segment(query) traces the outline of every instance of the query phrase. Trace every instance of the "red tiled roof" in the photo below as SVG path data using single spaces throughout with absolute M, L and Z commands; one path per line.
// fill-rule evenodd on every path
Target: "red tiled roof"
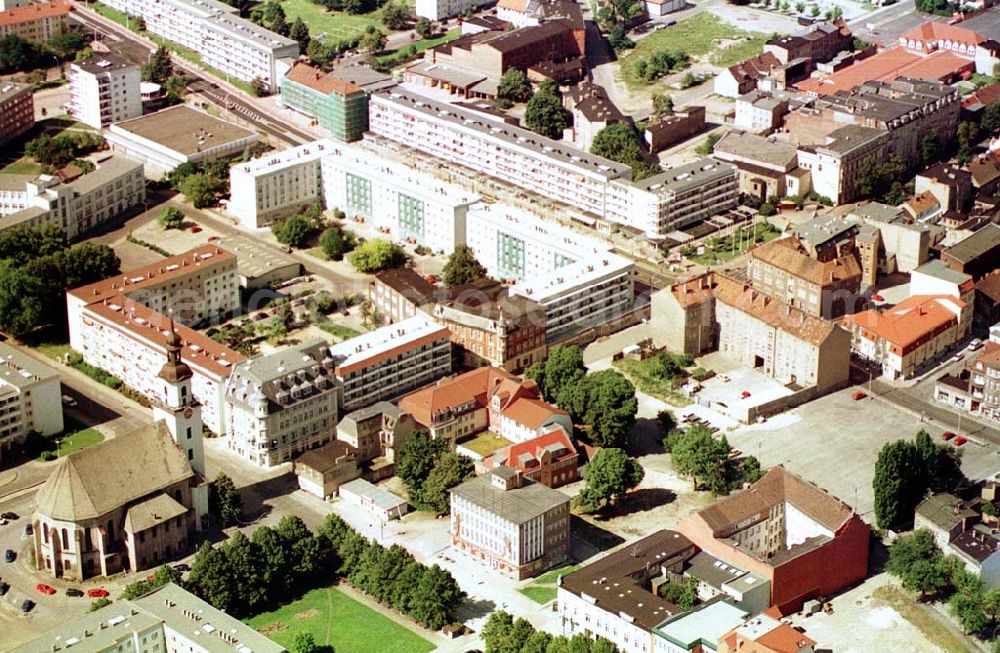
M 526 454 L 536 460 L 540 459 L 545 449 L 552 451 L 558 451 L 560 447 L 566 450 L 563 454 L 553 459 L 557 460 L 578 455 L 569 436 L 562 427 L 555 426 L 550 430 L 535 438 L 516 444 L 497 452 L 494 458 L 494 465 L 503 465 L 523 470 L 525 466 L 520 463 L 522 457 Z
M 946 295 L 918 295 L 909 298 L 889 309 L 882 312 L 872 309 L 845 317 L 845 326 L 855 325 L 868 334 L 872 334 L 896 346 L 904 352 L 909 348 L 931 334 L 948 327 L 952 322 L 957 323 L 959 315 L 966 305 L 962 300 Z
M 22 7 L 18 7 L 4 12 L 0 12 L 0 26 L 12 25 L 40 20 L 47 18 L 62 16 L 66 16 L 70 10 L 70 6 L 66 3 L 54 1 L 48 3 L 34 4 Z
M 882 51 L 830 75 L 824 78 L 810 78 L 796 84 L 800 90 L 821 95 L 831 95 L 841 91 L 846 91 L 869 81 L 891 81 L 902 75 L 922 79 L 945 80 L 967 69 L 974 68 L 974 62 L 947 51 L 938 50 L 928 55 L 912 53 L 901 47 L 894 47 Z
M 987 40 L 984 36 L 972 30 L 960 26 L 934 22 L 926 22 L 900 35 L 902 39 L 927 42 L 948 41 L 969 44 L 977 44 Z
M 337 77 L 332 73 L 326 73 L 319 69 L 298 61 L 286 74 L 285 78 L 326 95 L 333 94 L 348 95 L 363 92 L 361 88 L 350 82 Z
M 492 388 L 509 394 L 517 389 L 521 382 L 517 377 L 500 368 L 482 367 L 460 375 L 443 379 L 407 395 L 399 401 L 400 408 L 411 414 L 418 423 L 427 426 L 432 423 L 434 415 L 460 407 L 471 402 L 476 402 L 481 407 L 486 405 L 488 395 L 493 395 L 488 391 Z M 533 390 L 537 393 L 537 387 L 532 383 Z
M 777 653 L 798 653 L 804 649 L 813 650 L 808 647 L 814 647 L 817 643 L 789 624 L 780 621 L 777 627 L 757 638 L 756 643 L 768 650 Z
M 554 415 L 569 415 L 566 411 L 557 408 L 540 399 L 524 397 L 518 397 L 507 406 L 502 412 L 504 416 L 531 429 L 537 429 Z

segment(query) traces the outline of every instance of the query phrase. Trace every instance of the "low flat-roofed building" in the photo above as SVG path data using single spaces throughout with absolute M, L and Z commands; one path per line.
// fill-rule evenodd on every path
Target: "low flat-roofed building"
M 663 623 L 652 629 L 654 640 L 653 652 L 658 653 L 701 653 L 713 650 L 723 636 L 732 629 L 741 626 L 749 615 L 748 612 L 724 600 L 720 600 L 707 603 L 682 614 L 668 619 Z
M 756 653 L 815 653 L 817 643 L 795 627 L 768 614 L 760 614 L 721 637 L 717 649 L 718 653 L 738 653 L 744 651 L 752 651 Z
M 942 251 L 941 259 L 951 268 L 971 275 L 976 281 L 996 269 L 1000 258 L 1000 224 L 988 224 L 966 238 Z
M 363 479 L 355 479 L 339 486 L 338 493 L 341 499 L 358 506 L 378 517 L 382 522 L 399 518 L 409 510 L 409 506 L 407 502 L 394 494 Z
M 337 425 L 336 439 L 352 446 L 357 453 L 359 462 L 364 466 L 363 474 L 366 479 L 373 482 L 393 474 L 394 466 L 399 450 L 416 428 L 416 423 L 412 416 L 388 401 L 381 401 L 364 408 L 358 409 L 346 414 Z
M 211 242 L 235 255 L 237 260 L 237 274 L 240 288 L 244 290 L 255 290 L 271 287 L 279 283 L 290 280 L 302 274 L 303 265 L 292 257 L 262 244 L 257 240 L 235 234 L 221 237 Z
M 150 176 L 159 176 L 170 172 L 183 162 L 199 163 L 242 154 L 249 147 L 258 143 L 260 139 L 256 133 L 182 103 L 145 116 L 112 124 L 107 130 L 106 138 L 112 150 L 144 163 Z
M 53 369 L 40 363 L 22 351 L 4 342 L 0 342 L 0 462 L 4 454 L 23 444 L 30 431 L 43 436 L 53 436 L 64 430 L 61 396 L 61 385 L 58 373 Z
M 750 133 L 731 131 L 725 135 L 714 145 L 713 158 L 733 164 L 739 169 L 739 191 L 763 202 L 772 197 L 784 197 L 788 195 L 804 195 L 808 190 L 799 187 L 799 176 L 792 171 L 797 171 L 797 150 L 795 145 Z
M 357 453 L 354 447 L 344 442 L 333 440 L 320 447 L 308 450 L 293 460 L 293 472 L 297 477 L 300 488 L 320 498 L 329 500 L 337 495 L 338 487 L 361 476 Z
M 31 641 L 13 649 L 13 653 L 51 653 L 55 647 L 61 649 L 76 646 L 88 652 L 105 652 L 120 651 L 124 645 L 129 650 L 171 652 L 196 649 L 206 653 L 286 653 L 285 649 L 247 625 L 173 583 L 169 583 L 133 600 L 121 599 L 96 611 L 74 618 L 69 618 L 57 627 L 48 630 Z M 146 641 L 145 646 L 133 648 L 133 642 Z
M 565 560 L 569 554 L 570 516 L 568 495 L 525 478 L 519 471 L 505 467 L 496 467 L 492 471 L 464 482 L 450 490 L 451 521 L 450 532 L 453 546 L 469 554 L 490 568 L 520 580 L 534 575 Z
M 705 106 L 700 106 L 691 105 L 677 108 L 670 114 L 651 118 L 647 121 L 643 136 L 649 148 L 651 153 L 655 153 L 682 141 L 704 130 L 706 125 L 705 116 Z

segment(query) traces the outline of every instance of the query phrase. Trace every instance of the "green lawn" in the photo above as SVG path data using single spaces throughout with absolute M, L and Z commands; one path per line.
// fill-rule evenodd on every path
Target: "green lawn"
M 637 41 L 636 47 L 626 56 L 621 59 L 621 68 L 624 79 L 629 86 L 638 87 L 649 86 L 635 75 L 634 68 L 635 62 L 648 57 L 656 51 L 683 51 L 694 59 L 706 55 L 710 64 L 727 67 L 760 53 L 768 35 L 741 30 L 726 23 L 714 15 L 706 12 L 679 22 L 675 25 L 656 31 Z M 719 41 L 728 41 L 740 39 L 739 43 L 730 43 L 721 50 Z
M 330 261 L 329 257 L 321 247 L 315 247 L 305 250 L 306 254 L 314 257 L 322 261 Z
M 72 452 L 103 442 L 104 436 L 94 428 L 86 427 L 72 419 L 65 419 L 63 435 L 48 440 L 54 446 L 55 440 L 59 440 L 58 457 L 63 457 Z M 50 451 L 55 451 L 54 447 L 45 447 Z
M 658 377 L 650 372 L 650 367 L 656 359 L 652 357 L 644 361 L 625 359 L 614 361 L 613 365 L 621 371 L 632 380 L 640 391 L 660 399 L 675 406 L 680 407 L 689 405 L 692 401 L 674 388 L 674 382 Z
M 580 565 L 567 565 L 567 566 L 551 571 L 539 577 L 533 582 L 518 591 L 535 602 L 543 605 L 556 599 L 557 593 L 557 582 L 560 575 L 568 574 L 580 568 Z
M 312 590 L 301 599 L 272 612 L 261 614 L 247 621 L 248 624 L 291 651 L 295 634 L 302 632 L 311 632 L 319 647 L 331 647 L 339 653 L 424 653 L 434 650 L 435 646 L 415 633 L 397 624 L 386 617 L 354 600 L 336 588 L 330 588 Z
M 362 334 L 361 332 L 355 329 L 342 325 L 329 322 L 316 324 L 317 327 L 330 334 L 341 339 L 348 339 Z
M 727 262 L 745 253 L 751 245 L 769 242 L 779 237 L 781 233 L 771 225 L 766 223 L 757 224 L 751 239 L 751 227 L 745 227 L 741 228 L 742 236 L 738 233 L 733 237 L 727 237 L 723 239 L 715 240 L 710 239 L 705 246 L 704 254 L 688 257 L 692 261 L 704 265 L 712 265 Z
M 26 157 L 22 157 L 0 169 L 0 174 L 23 175 L 35 175 L 40 174 L 42 170 L 42 166 L 38 164 L 31 159 Z
M 456 28 L 446 33 L 436 37 L 428 39 L 423 39 L 412 42 L 416 53 L 420 53 L 430 48 L 455 39 L 461 36 L 461 28 Z M 400 49 L 389 51 L 375 58 L 380 62 L 390 64 L 403 56 L 410 44 Z
M 490 431 L 486 431 L 469 439 L 459 442 L 460 445 L 484 457 L 488 456 L 499 449 L 510 445 L 513 443 Z
M 360 35 L 368 25 L 375 25 L 387 33 L 391 31 L 385 28 L 380 19 L 381 10 L 359 15 L 352 15 L 345 12 L 328 11 L 320 5 L 314 3 L 310 0 L 281 0 L 288 22 L 291 23 L 300 16 L 307 25 L 312 36 L 317 37 L 324 35 L 334 41 L 347 40 Z

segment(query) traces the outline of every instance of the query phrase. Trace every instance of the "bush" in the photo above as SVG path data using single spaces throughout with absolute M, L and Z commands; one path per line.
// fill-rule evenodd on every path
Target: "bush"
M 405 253 L 401 247 L 388 241 L 380 239 L 376 239 L 366 242 L 354 249 L 349 256 L 349 261 L 357 270 L 367 273 L 373 273 L 401 266 L 405 263 L 406 259 Z
M 43 451 L 40 457 L 42 461 L 51 461 L 57 459 L 57 453 L 53 451 L 47 450 L 48 451 Z

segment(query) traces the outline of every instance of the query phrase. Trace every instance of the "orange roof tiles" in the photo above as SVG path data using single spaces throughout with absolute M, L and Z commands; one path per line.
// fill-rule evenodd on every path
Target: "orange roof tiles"
M 713 296 L 714 280 L 712 273 L 706 273 L 704 274 L 675 284 L 670 287 L 670 291 L 674 296 L 680 306 L 685 308 L 711 300 Z
M 757 638 L 755 643 L 774 653 L 799 653 L 804 650 L 813 650 L 817 642 L 808 637 L 787 623 L 780 622 L 777 627 Z
M 810 283 L 823 286 L 861 277 L 862 272 L 860 262 L 853 254 L 845 254 L 829 261 L 821 261 L 810 257 L 795 237 L 785 237 L 755 247 L 750 250 L 751 257 L 773 266 Z
M 937 198 L 929 191 L 925 191 L 905 201 L 904 205 L 910 209 L 914 215 L 920 215 L 935 208 L 941 208 Z
M 715 295 L 718 300 L 743 312 L 767 324 L 817 346 L 822 344 L 837 327 L 834 323 L 807 314 L 800 310 L 767 295 L 752 287 L 718 274 Z
M 497 5 L 497 9 L 501 8 L 519 12 L 527 12 L 528 0 L 500 0 Z
M 557 408 L 540 399 L 518 397 L 501 413 L 506 417 L 531 429 L 537 429 L 554 415 L 569 415 L 566 411 Z
M 878 338 L 883 339 L 899 349 L 896 353 L 904 354 L 933 335 L 958 322 L 960 314 L 967 304 L 961 300 L 947 295 L 918 295 L 909 298 L 889 309 L 882 312 L 872 309 L 845 317 L 845 326 L 859 328 L 864 338 L 871 340 Z
M 0 26 L 11 25 L 67 15 L 70 10 L 70 6 L 66 3 L 54 1 L 53 2 L 27 5 L 29 6 L 19 7 L 0 13 Z
M 926 42 L 949 41 L 970 44 L 977 44 L 987 40 L 984 36 L 972 30 L 960 26 L 934 22 L 926 22 L 900 35 L 902 39 Z
M 502 465 L 525 470 L 525 466 L 521 464 L 521 458 L 526 454 L 536 460 L 541 460 L 543 450 L 558 451 L 560 446 L 566 450 L 562 455 L 554 458 L 556 460 L 578 455 L 569 436 L 563 428 L 557 426 L 535 438 L 519 443 L 510 446 L 497 452 L 494 457 L 494 465 Z
M 338 78 L 332 73 L 328 73 L 302 62 L 297 62 L 286 75 L 285 79 L 295 82 L 326 95 L 334 94 L 347 95 L 363 92 L 360 87 L 348 81 Z
M 800 90 L 821 95 L 831 95 L 841 91 L 846 91 L 866 82 L 873 81 L 891 81 L 902 75 L 922 79 L 946 80 L 968 69 L 974 69 L 974 61 L 957 55 L 949 51 L 936 51 L 928 55 L 917 54 L 900 47 L 892 47 L 860 61 L 824 78 L 811 78 L 804 80 L 796 85 Z
M 99 302 L 119 294 L 127 295 L 137 290 L 151 286 L 158 286 L 174 278 L 187 275 L 204 266 L 228 260 L 236 261 L 236 256 L 227 250 L 217 246 L 207 244 L 191 250 L 183 254 L 167 258 L 153 264 L 132 270 L 98 282 L 70 290 L 67 294 L 83 300 L 88 303 Z

